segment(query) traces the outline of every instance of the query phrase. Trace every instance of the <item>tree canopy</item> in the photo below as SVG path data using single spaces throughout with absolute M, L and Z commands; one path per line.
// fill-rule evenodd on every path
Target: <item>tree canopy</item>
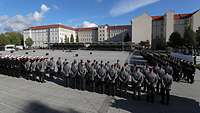
M 69 39 L 66 35 L 64 41 L 65 39 L 65 43 L 69 43 Z
M 25 44 L 30 48 L 32 46 L 34 42 L 33 41 L 29 36 L 25 41 Z
M 71 33 L 70 42 L 73 43 L 74 43 L 74 37 Z
M 77 34 L 76 41 L 77 44 L 79 42 L 79 38 Z
M 173 47 L 173 48 L 182 46 L 184 44 L 184 40 L 178 32 L 173 32 L 170 36 L 168 44 L 169 46 Z
M 194 31 L 190 28 L 192 27 L 187 26 L 189 27 L 186 27 L 184 34 L 184 42 L 185 46 L 190 47 L 196 47 L 196 39 Z
M 8 32 L 0 34 L 0 45 L 12 44 L 17 45 L 23 45 L 23 35 L 21 33 L 15 32 Z

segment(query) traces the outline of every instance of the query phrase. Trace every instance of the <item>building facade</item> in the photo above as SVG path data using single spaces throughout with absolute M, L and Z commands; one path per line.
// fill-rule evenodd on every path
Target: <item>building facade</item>
M 161 16 L 151 16 L 146 13 L 133 19 L 130 25 L 122 25 L 110 26 L 106 24 L 107 25 L 100 25 L 96 27 L 84 28 L 75 28 L 63 25 L 57 24 L 53 25 L 39 26 L 31 27 L 23 31 L 24 39 L 25 40 L 29 37 L 33 39 L 34 42 L 33 47 L 46 47 L 50 43 L 65 43 L 76 42 L 76 37 L 80 43 L 86 43 L 109 42 L 121 42 L 123 41 L 125 37 L 130 37 L 132 42 L 137 44 L 141 42 L 142 41 L 148 41 L 153 49 L 161 45 L 165 45 L 169 40 L 170 36 L 173 32 L 179 32 L 183 37 L 185 29 L 185 28 L 190 25 L 194 32 L 195 31 L 200 27 L 200 10 L 195 11 L 195 12 L 187 14 L 176 14 L 175 12 L 171 11 L 168 12 Z
M 47 44 L 58 43 L 65 43 L 76 42 L 76 38 L 78 38 L 78 41 L 81 43 L 88 43 L 107 42 L 121 42 L 124 37 L 128 34 L 131 36 L 131 27 L 130 25 L 112 26 L 106 25 L 102 25 L 97 27 L 85 28 L 74 28 L 57 24 L 59 25 L 52 25 L 40 26 L 30 27 L 29 29 L 25 29 L 23 32 L 24 38 L 25 41 L 28 37 L 32 38 L 33 42 L 34 42 L 33 47 L 46 47 L 49 45 Z M 74 40 L 72 42 L 71 38 L 72 36 Z
M 145 41 L 149 40 L 152 48 L 156 48 L 161 45 L 165 45 L 169 40 L 170 36 L 173 32 L 179 32 L 183 37 L 185 29 L 187 26 L 191 26 L 191 27 L 195 33 L 196 32 L 200 26 L 200 10 L 199 10 L 192 13 L 186 14 L 176 14 L 175 12 L 171 11 L 168 12 L 161 16 L 151 16 L 147 14 L 146 13 L 133 19 L 132 22 L 132 42 L 139 43 L 141 42 L 139 41 Z
M 34 42 L 32 46 L 35 47 L 47 47 L 49 43 L 63 43 L 67 40 L 68 42 L 72 42 L 71 37 L 75 38 L 74 39 L 73 43 L 74 42 L 76 41 L 76 30 L 75 32 L 74 28 L 62 25 L 56 24 L 52 25 L 40 26 L 37 26 L 31 27 L 27 29 L 26 29 L 23 31 L 24 41 L 28 38 L 30 37 L 33 41 Z M 26 44 L 24 42 L 24 44 L 26 48 Z

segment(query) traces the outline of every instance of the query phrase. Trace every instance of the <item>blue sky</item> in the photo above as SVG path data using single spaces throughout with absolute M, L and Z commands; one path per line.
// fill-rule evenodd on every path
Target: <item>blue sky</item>
M 200 0 L 0 0 L 0 32 L 11 31 L 19 31 L 29 26 L 35 25 L 39 25 L 60 23 L 71 26 L 75 26 L 88 27 L 95 26 L 101 24 L 108 24 L 112 25 L 119 24 L 129 24 L 132 19 L 137 16 L 147 12 L 151 15 L 162 15 L 167 11 L 172 10 L 178 13 L 190 13 L 196 10 L 200 9 Z

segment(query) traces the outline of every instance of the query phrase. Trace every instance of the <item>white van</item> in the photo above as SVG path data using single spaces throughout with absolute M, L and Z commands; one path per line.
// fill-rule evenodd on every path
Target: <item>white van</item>
M 15 45 L 5 45 L 5 51 L 15 51 Z

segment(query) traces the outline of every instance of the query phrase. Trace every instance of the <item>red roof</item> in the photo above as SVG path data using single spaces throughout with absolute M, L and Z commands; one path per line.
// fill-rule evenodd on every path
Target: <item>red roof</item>
M 199 11 L 199 10 L 196 11 L 192 13 L 184 14 L 175 14 L 174 17 L 175 20 L 183 19 L 191 17 L 192 15 Z M 156 21 L 157 20 L 163 20 L 164 18 L 164 16 L 152 16 L 152 19 Z
M 91 27 L 87 28 L 76 28 L 76 31 L 86 31 L 93 30 L 97 30 L 99 28 L 95 27 Z
M 165 18 L 162 16 L 152 16 L 152 19 L 155 20 L 163 20 Z
M 74 28 L 67 26 L 59 24 L 53 24 L 51 25 L 37 26 L 32 27 L 29 29 L 36 30 L 46 29 L 53 28 L 63 28 L 71 30 L 76 30 Z
M 127 28 L 131 27 L 131 25 L 122 25 L 118 26 L 109 26 L 108 30 L 109 28 L 109 30 L 122 29 L 129 29 Z

